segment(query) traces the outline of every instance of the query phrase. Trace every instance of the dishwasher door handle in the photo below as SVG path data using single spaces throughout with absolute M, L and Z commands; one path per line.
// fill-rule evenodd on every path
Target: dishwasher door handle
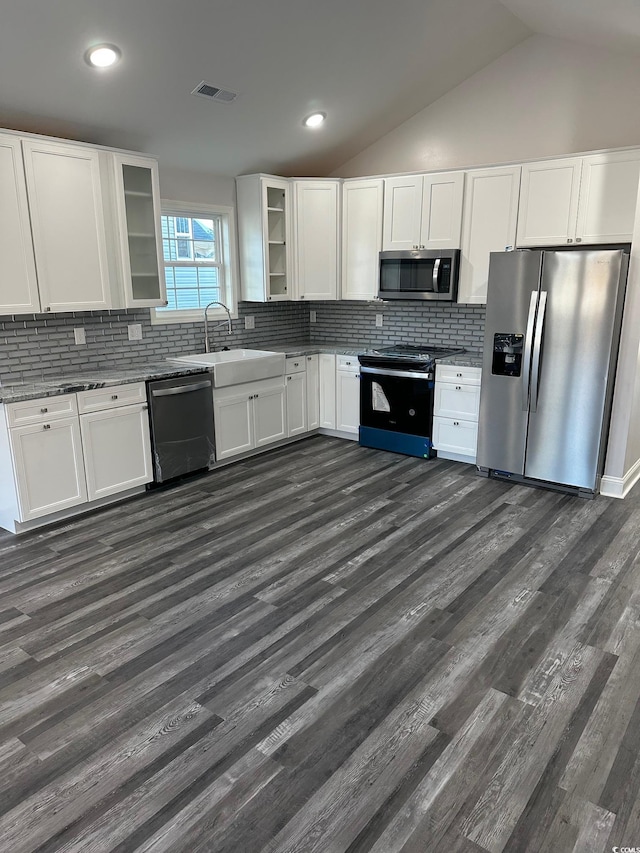
M 205 389 L 213 386 L 210 380 L 200 382 L 187 385 L 179 386 L 173 388 L 165 389 L 152 390 L 151 393 L 153 397 L 158 397 L 171 396 L 179 394 L 183 394 Z

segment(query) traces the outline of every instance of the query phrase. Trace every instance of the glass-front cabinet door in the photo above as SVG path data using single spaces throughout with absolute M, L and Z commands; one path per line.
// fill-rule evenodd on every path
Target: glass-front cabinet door
M 121 248 L 121 264 L 125 303 L 127 308 L 162 306 L 167 305 L 160 223 L 160 201 L 157 162 L 148 158 L 131 156 L 115 155 L 115 169 L 116 204 Z

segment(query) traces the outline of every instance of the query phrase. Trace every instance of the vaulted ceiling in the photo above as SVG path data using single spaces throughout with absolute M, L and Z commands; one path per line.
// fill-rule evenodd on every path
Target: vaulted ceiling
M 148 152 L 159 157 L 162 164 L 227 175 L 259 171 L 304 175 L 326 174 L 536 31 L 583 39 L 632 47 L 640 34 L 640 13 L 635 0 L 610 0 L 605 12 L 601 0 L 419 0 L 182 0 L 26 0 L 4 4 L 0 29 L 0 126 Z M 122 61 L 110 70 L 91 69 L 82 59 L 87 46 L 101 42 L 115 43 L 122 50 Z M 189 94 L 202 80 L 239 93 L 233 104 L 211 102 Z M 313 131 L 302 127 L 302 117 L 318 108 L 329 115 L 323 128 Z M 611 9 L 618 5 L 625 15 L 619 23 Z

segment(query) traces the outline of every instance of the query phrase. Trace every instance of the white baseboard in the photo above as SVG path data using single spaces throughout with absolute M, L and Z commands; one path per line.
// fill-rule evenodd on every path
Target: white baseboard
M 319 434 L 334 437 L 340 438 L 357 442 L 359 441 L 359 434 L 344 431 L 324 428 L 320 428 L 318 431 Z
M 602 477 L 600 487 L 600 494 L 607 496 L 621 499 L 625 497 L 636 483 L 640 480 L 640 459 L 638 459 L 630 469 L 625 474 L 623 478 L 604 476 Z

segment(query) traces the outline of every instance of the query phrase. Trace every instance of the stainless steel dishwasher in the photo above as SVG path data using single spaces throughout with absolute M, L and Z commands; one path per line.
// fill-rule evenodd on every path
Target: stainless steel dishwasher
M 151 428 L 154 482 L 160 483 L 207 468 L 215 461 L 215 449 L 212 380 L 208 371 L 175 378 L 147 382 L 147 388 Z

